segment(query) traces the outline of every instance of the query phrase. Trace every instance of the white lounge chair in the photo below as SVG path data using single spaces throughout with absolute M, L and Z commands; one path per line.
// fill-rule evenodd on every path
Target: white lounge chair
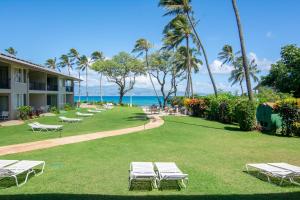
M 106 109 L 102 108 L 95 108 L 95 110 L 100 111 L 106 111 Z
M 8 120 L 9 116 L 9 112 L 7 111 L 2 111 L 0 114 L 1 114 L 0 117 L 1 120 Z
M 81 122 L 83 120 L 79 118 L 69 118 L 62 116 L 60 116 L 59 119 L 63 122 L 73 123 L 77 122 Z
M 37 131 L 41 132 L 42 131 L 58 131 L 62 129 L 63 125 L 49 125 L 41 124 L 38 122 L 33 122 L 35 123 L 30 123 L 28 124 L 31 128 L 33 132 Z
M 156 180 L 157 176 L 154 170 L 154 167 L 152 162 L 131 162 L 130 166 L 129 175 L 129 191 L 130 189 L 131 191 L 133 182 L 138 181 L 149 181 L 151 185 L 151 189 L 156 188 L 157 188 L 156 184 Z
M 250 173 L 250 169 L 253 168 L 259 173 L 264 174 L 267 178 L 269 183 L 270 182 L 271 184 L 271 177 L 280 179 L 280 181 L 279 185 L 282 185 L 283 182 L 288 180 L 289 182 L 293 183 L 293 173 L 292 171 L 281 168 L 264 163 L 256 163 L 252 164 L 246 164 L 246 169 L 248 173 Z
M 18 187 L 23 185 L 27 182 L 29 175 L 33 173 L 37 176 L 43 173 L 45 165 L 45 162 L 43 161 L 31 161 L 23 160 L 11 165 L 4 167 L 0 169 L 0 179 L 7 178 L 14 178 L 15 180 L 15 182 Z M 20 184 L 17 176 L 25 173 L 26 173 L 26 177 L 24 181 L 21 183 Z M 36 168 L 38 167 L 41 166 L 41 172 L 37 173 L 36 172 Z
M 186 186 L 188 182 L 188 174 L 184 174 L 177 166 L 174 162 L 155 162 L 155 166 L 157 170 L 158 178 L 158 187 L 161 188 L 161 185 L 162 181 L 177 181 L 179 187 L 187 188 L 186 187 Z
M 86 113 L 76 112 L 76 115 L 78 116 L 87 117 L 95 115 L 91 113 Z
M 286 163 L 267 163 L 270 165 L 281 168 L 287 170 L 291 171 L 293 172 L 293 176 L 291 178 L 291 182 L 297 185 L 300 185 L 300 183 L 294 180 L 294 178 L 299 178 L 300 176 L 300 167 L 298 166 L 293 165 Z
M 19 161 L 17 160 L 0 160 L 0 169 L 7 166 L 15 163 Z
M 90 113 L 101 113 L 103 111 L 98 110 L 94 110 L 88 109 L 90 110 L 86 110 Z

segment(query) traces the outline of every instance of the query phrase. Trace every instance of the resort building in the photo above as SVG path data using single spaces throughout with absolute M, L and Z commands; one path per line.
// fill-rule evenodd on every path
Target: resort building
M 0 117 L 2 114 L 7 115 L 7 119 L 14 119 L 18 118 L 18 107 L 27 105 L 32 107 L 33 110 L 39 110 L 45 113 L 50 107 L 55 106 L 61 109 L 66 103 L 73 104 L 74 102 L 74 81 L 80 81 L 80 79 L 60 73 L 56 71 L 37 64 L 8 55 L 0 53 Z

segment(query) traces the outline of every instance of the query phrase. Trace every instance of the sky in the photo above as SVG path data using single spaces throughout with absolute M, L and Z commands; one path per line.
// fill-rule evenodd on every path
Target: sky
M 147 38 L 158 50 L 162 45 L 162 30 L 172 17 L 162 17 L 165 11 L 157 6 L 158 0 L 76 0 L 0 0 L 0 17 L 1 21 L 0 42 L 0 51 L 4 52 L 5 48 L 12 46 L 18 51 L 17 57 L 25 59 L 43 65 L 47 59 L 57 57 L 68 52 L 70 48 L 75 48 L 82 54 L 89 55 L 94 51 L 99 50 L 103 52 L 106 57 L 110 58 L 121 51 L 131 52 L 136 40 L 140 38 Z M 262 76 L 267 74 L 271 64 L 280 59 L 280 48 L 287 44 L 300 44 L 300 36 L 299 16 L 300 0 L 237 0 L 243 27 L 247 53 L 249 57 L 256 60 Z M 235 51 L 240 51 L 239 41 L 235 18 L 230 0 L 191 0 L 196 19 L 199 20 L 197 28 L 207 52 L 210 65 L 219 90 L 235 92 L 240 90 L 238 85 L 231 86 L 228 79 L 232 66 L 221 66 L 221 62 L 218 58 L 218 54 L 226 43 L 232 45 Z M 200 72 L 193 75 L 194 91 L 200 94 L 208 94 L 214 92 L 205 66 L 201 66 Z M 138 77 L 134 95 L 152 95 L 151 85 L 148 77 Z M 98 74 L 90 71 L 88 85 L 90 95 L 100 95 L 96 88 L 99 84 Z M 104 94 L 111 95 L 117 95 L 116 86 L 104 81 Z M 182 92 L 185 87 L 184 81 L 179 88 Z

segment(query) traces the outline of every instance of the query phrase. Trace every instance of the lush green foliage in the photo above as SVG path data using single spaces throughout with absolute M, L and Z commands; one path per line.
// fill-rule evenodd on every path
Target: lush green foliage
M 190 117 L 165 117 L 165 124 L 159 128 L 126 135 L 107 138 L 19 154 L 4 156 L 0 159 L 19 159 L 46 160 L 46 166 L 44 174 L 30 179 L 27 184 L 19 188 L 14 186 L 8 187 L 14 184 L 13 180 L 1 180 L 0 186 L 5 188 L 0 191 L 0 199 L 45 200 L 61 200 L 65 199 L 80 200 L 84 199 L 129 200 L 160 200 L 249 200 L 253 199 L 260 200 L 275 199 L 298 200 L 300 195 L 300 187 L 286 185 L 282 187 L 268 183 L 264 175 L 258 178 L 244 172 L 245 163 L 254 162 L 274 162 L 283 161 L 300 166 L 300 151 L 299 138 L 292 138 L 272 137 L 255 132 L 241 132 L 236 126 Z M 175 162 L 183 172 L 189 174 L 189 182 L 187 190 L 166 189 L 162 191 L 156 191 L 141 190 L 128 191 L 128 169 L 131 161 L 166 161 Z M 124 110 L 116 110 L 108 121 L 104 115 L 99 122 L 99 129 L 107 123 L 118 121 L 124 124 L 132 121 L 119 119 L 118 115 L 122 114 Z M 31 134 L 31 137 L 45 136 L 50 134 Z M 24 136 L 30 133 L 19 132 Z
M 143 64 L 137 59 L 129 54 L 125 52 L 120 52 L 120 53 L 116 55 L 111 59 L 106 60 L 102 60 L 95 62 L 92 66 L 92 68 L 100 73 L 102 73 L 107 77 L 109 82 L 112 82 L 116 84 L 119 88 L 119 94 L 120 98 L 119 100 L 119 104 L 122 104 L 123 98 L 124 95 L 128 92 L 133 89 L 135 82 L 137 76 L 146 74 L 145 73 L 145 68 Z
M 181 96 L 175 96 L 171 97 L 168 101 L 168 102 L 173 108 L 174 106 L 183 107 L 184 105 L 184 101 L 185 97 Z
M 283 122 L 282 127 L 282 132 L 281 130 L 282 135 L 286 136 L 295 135 L 298 133 L 298 128 L 297 123 L 299 123 L 300 121 L 300 113 L 298 110 L 299 107 L 298 107 L 296 99 L 290 98 L 291 99 L 286 99 L 278 103 L 276 109 L 279 113 L 281 117 Z
M 67 111 L 73 110 L 74 108 L 74 106 L 68 103 L 67 102 L 64 106 L 64 110 Z
M 281 100 L 292 97 L 292 95 L 287 93 L 285 93 L 277 92 L 270 88 L 264 87 L 259 87 L 258 92 L 258 94 L 256 96 L 259 102 L 259 103 L 274 102 L 274 103 Z
M 50 112 L 55 114 L 59 114 L 60 113 L 59 109 L 55 106 L 53 106 L 50 108 Z
M 18 106 L 19 116 L 22 120 L 25 120 L 29 118 L 30 113 L 32 109 L 30 106 L 20 106 L 19 108 Z
M 268 75 L 262 78 L 262 84 L 268 86 L 272 87 L 278 91 L 280 92 L 287 93 L 293 93 L 295 97 L 300 97 L 300 48 L 295 45 L 287 45 L 282 48 L 281 53 L 281 60 L 277 61 L 276 63 L 272 65 L 270 72 Z
M 245 131 L 249 131 L 254 129 L 256 125 L 256 107 L 254 103 L 250 101 L 246 100 L 239 100 L 241 101 L 237 101 L 237 103 L 235 107 L 235 111 L 236 119 L 238 122 L 241 130 Z

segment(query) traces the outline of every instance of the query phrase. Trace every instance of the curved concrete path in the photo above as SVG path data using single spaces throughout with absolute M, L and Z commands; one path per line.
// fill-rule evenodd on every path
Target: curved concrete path
M 154 115 L 150 117 L 150 122 L 144 125 L 136 127 L 122 129 L 109 131 L 105 131 L 87 134 L 78 135 L 46 140 L 39 141 L 19 144 L 4 146 L 0 147 L 0 156 L 4 155 L 13 154 L 43 149 L 69 144 L 77 143 L 102 138 L 114 136 L 127 134 L 145 130 L 150 129 L 156 128 L 161 126 L 165 123 L 164 122 L 159 116 L 155 115 Z

